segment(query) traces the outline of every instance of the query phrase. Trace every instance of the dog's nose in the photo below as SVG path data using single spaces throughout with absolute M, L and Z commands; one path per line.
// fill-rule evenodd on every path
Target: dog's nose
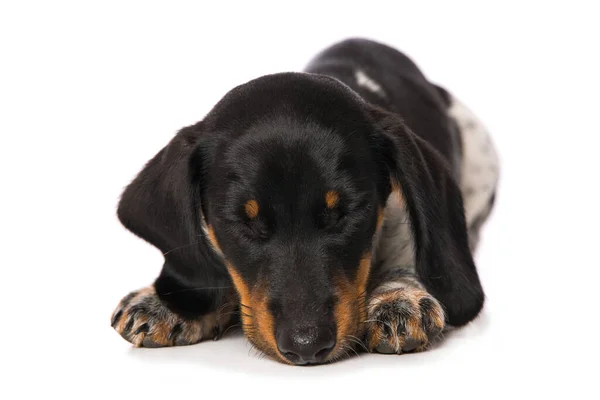
M 301 328 L 283 329 L 279 330 L 276 340 L 279 351 L 290 361 L 295 364 L 299 365 L 319 363 L 324 361 L 334 347 L 336 340 L 333 331 L 328 327 L 311 326 Z

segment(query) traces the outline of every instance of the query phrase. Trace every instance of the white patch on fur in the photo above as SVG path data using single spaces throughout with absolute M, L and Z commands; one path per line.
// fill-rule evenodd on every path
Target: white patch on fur
M 489 207 L 489 201 L 495 190 L 499 177 L 499 159 L 488 131 L 480 120 L 463 104 L 454 97 L 448 112 L 458 125 L 460 130 L 463 148 L 463 159 L 461 175 L 461 188 L 464 200 L 466 220 L 468 226 Z
M 371 91 L 380 95 L 385 95 L 383 90 L 381 86 L 374 80 L 367 75 L 361 70 L 355 70 L 355 78 L 358 85 L 363 87 Z
M 209 236 L 209 232 L 208 227 L 204 220 L 204 218 L 201 222 L 201 229 L 205 238 L 208 240 Z M 209 241 L 210 243 L 210 240 Z M 212 246 L 212 243 L 211 244 Z
M 373 247 L 373 265 L 378 265 L 381 272 L 393 269 L 402 269 L 414 274 L 414 246 L 411 232 L 409 215 L 404 206 L 404 202 L 399 198 L 397 194 L 391 194 L 388 199 L 384 212 L 383 225 L 377 237 Z

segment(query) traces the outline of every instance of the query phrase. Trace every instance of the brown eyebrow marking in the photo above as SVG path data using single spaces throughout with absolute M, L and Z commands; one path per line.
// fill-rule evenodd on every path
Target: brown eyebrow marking
M 252 219 L 256 218 L 259 212 L 259 206 L 256 200 L 252 199 L 253 200 L 248 200 L 245 204 L 244 208 L 246 213 L 248 217 Z
M 337 205 L 339 201 L 339 193 L 335 191 L 328 191 L 325 196 L 325 200 L 327 208 L 331 209 L 337 206 Z

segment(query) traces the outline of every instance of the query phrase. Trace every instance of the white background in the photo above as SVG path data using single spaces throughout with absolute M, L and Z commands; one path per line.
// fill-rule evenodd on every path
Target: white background
M 2 2 L 0 6 L 0 165 L 1 305 L 0 398 L 212 398 L 424 398 L 444 396 L 468 398 L 567 396 L 574 399 L 598 398 L 598 333 L 599 223 L 598 172 L 600 32 L 594 1 L 495 3 L 446 1 L 435 3 L 413 0 L 409 2 L 280 2 L 270 5 L 251 0 L 241 4 L 153 2 Z M 121 227 L 114 214 L 121 190 L 179 128 L 199 121 L 230 88 L 263 74 L 302 69 L 314 54 L 336 41 L 352 35 L 377 39 L 404 51 L 416 61 L 431 80 L 447 87 L 479 116 L 491 130 L 502 158 L 502 180 L 496 209 L 484 232 L 477 263 L 487 296 L 485 312 L 468 327 L 449 335 L 442 345 L 426 353 L 400 356 L 364 355 L 331 366 L 292 368 L 258 356 L 241 336 L 230 336 L 220 341 L 173 349 L 134 349 L 109 327 L 110 313 L 124 294 L 153 282 L 161 267 L 160 253 Z

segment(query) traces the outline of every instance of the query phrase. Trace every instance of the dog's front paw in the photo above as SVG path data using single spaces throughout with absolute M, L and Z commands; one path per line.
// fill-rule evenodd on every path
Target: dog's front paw
M 428 345 L 440 335 L 444 327 L 444 312 L 438 301 L 429 294 L 421 289 L 410 287 L 405 287 L 380 294 L 371 298 L 368 310 L 368 322 L 367 338 L 369 351 L 389 354 L 394 353 L 399 354 L 414 351 L 424 351 Z
M 197 343 L 204 339 L 209 338 L 217 339 L 222 331 L 221 321 L 219 321 L 217 313 L 211 313 L 196 319 L 185 319 L 170 311 L 160 300 L 153 287 L 148 287 L 129 294 L 123 298 L 113 313 L 111 320 L 112 327 L 126 340 L 138 347 L 156 347 L 189 345 Z

